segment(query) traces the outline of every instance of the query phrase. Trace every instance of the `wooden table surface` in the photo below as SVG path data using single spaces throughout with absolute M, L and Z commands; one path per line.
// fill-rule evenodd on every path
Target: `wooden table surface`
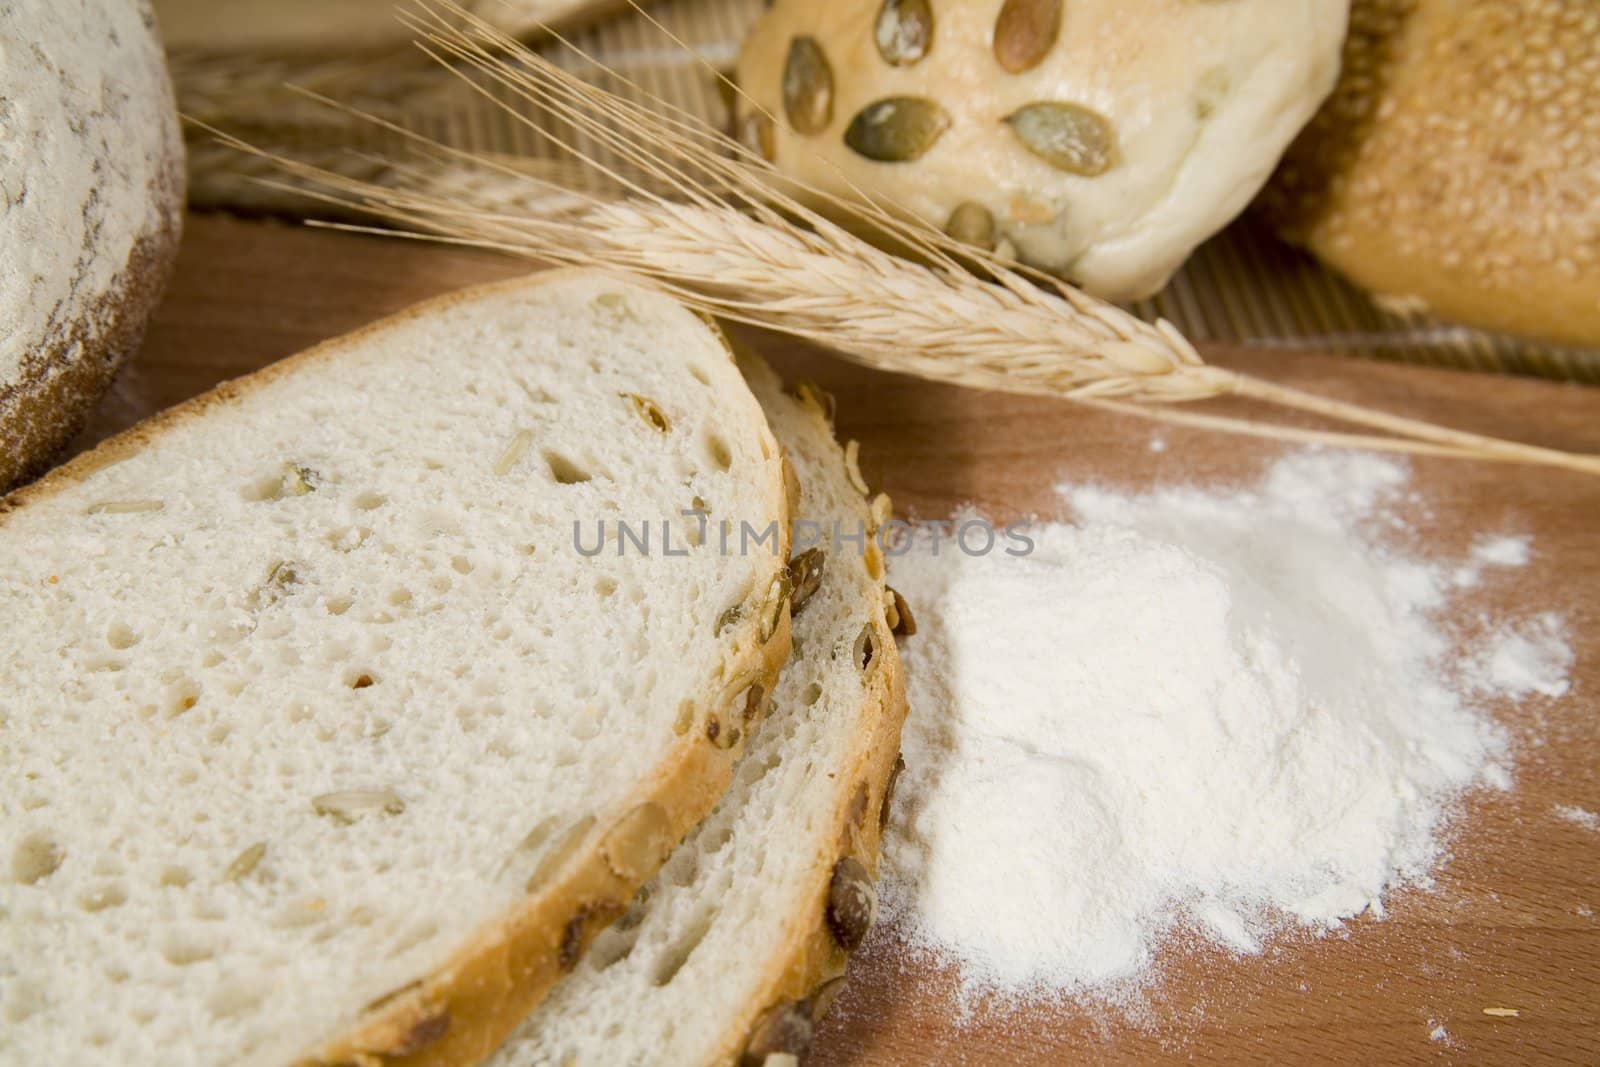
M 1199 947 L 1168 953 L 1144 1023 L 1136 1025 L 1092 1005 L 995 1013 L 953 1026 L 948 976 L 903 965 L 890 951 L 859 956 L 847 989 L 823 1030 L 814 1063 L 984 1064 L 1316 1061 L 1381 1064 L 1433 1061 L 1600 1064 L 1600 833 L 1555 817 L 1558 804 L 1600 811 L 1600 653 L 1594 640 L 1600 605 L 1600 478 L 1546 470 L 1434 459 L 1412 461 L 1420 503 L 1408 511 L 1418 549 L 1460 559 L 1478 532 L 1531 534 L 1534 560 L 1508 580 L 1487 581 L 1460 603 L 1464 627 L 1486 611 L 1521 617 L 1550 609 L 1564 615 L 1577 653 L 1570 696 L 1495 709 L 1518 739 L 1514 791 L 1474 797 L 1434 890 L 1396 893 L 1383 920 L 1357 919 L 1336 937 L 1291 939 L 1245 961 Z M 892 494 L 898 510 L 937 518 L 970 501 L 998 520 L 1060 509 L 1051 486 L 1068 477 L 1133 487 L 1183 479 L 1222 484 L 1249 479 L 1283 449 L 1271 444 L 1089 412 L 1048 400 L 979 394 L 866 371 L 778 338 L 751 338 L 785 374 L 807 374 L 837 394 L 840 435 L 860 438 L 867 479 Z M 473 252 L 222 218 L 192 218 L 177 276 L 139 354 L 98 411 L 80 446 L 211 386 L 440 291 L 525 271 L 527 265 Z M 1572 386 L 1279 352 L 1211 350 L 1207 358 L 1295 385 L 1458 426 L 1557 447 L 1600 452 L 1600 392 Z M 1159 454 L 1148 446 L 1158 431 L 1168 444 Z M 1516 1008 L 1516 1016 L 1485 1014 L 1484 1008 Z

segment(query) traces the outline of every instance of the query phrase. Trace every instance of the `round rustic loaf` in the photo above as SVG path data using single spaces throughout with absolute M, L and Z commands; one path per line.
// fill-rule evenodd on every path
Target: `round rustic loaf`
M 145 0 L 8 0 L 0 18 L 0 244 L 0 492 L 37 471 L 77 430 L 123 360 L 135 349 L 172 265 L 180 232 L 184 182 L 182 147 L 172 90 L 150 7 Z
M 1332 97 L 1291 149 L 1262 202 L 1284 231 L 1395 310 L 1430 312 L 1479 327 L 1580 344 L 1600 344 L 1600 72 L 1600 4 L 1592 0 L 1354 0 L 1343 76 Z
M 865 193 L 973 243 L 994 247 L 1005 241 L 1020 259 L 1110 299 L 1142 298 L 1158 289 L 1194 247 L 1239 212 L 1264 183 L 1283 151 L 1334 85 L 1348 0 L 872 0 L 777 0 L 744 42 L 738 69 L 740 86 L 768 115 L 743 101 L 740 133 L 785 173 L 833 194 Z

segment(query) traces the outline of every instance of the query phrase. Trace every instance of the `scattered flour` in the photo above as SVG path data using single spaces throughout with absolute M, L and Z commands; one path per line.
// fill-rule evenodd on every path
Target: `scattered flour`
M 1533 694 L 1549 697 L 1565 696 L 1570 686 L 1568 677 L 1574 658 L 1561 618 L 1547 613 L 1526 622 L 1503 624 L 1496 631 L 1474 669 L 1474 683 L 1479 689 L 1520 698 Z
M 1500 536 L 1478 540 L 1472 550 L 1472 559 L 1484 565 L 1507 567 L 1518 567 L 1526 565 L 1530 558 L 1530 543 L 1527 537 Z
M 1473 691 L 1557 693 L 1559 620 L 1537 623 L 1541 667 L 1529 670 L 1526 649 L 1494 653 L 1489 673 L 1471 678 L 1436 621 L 1455 587 L 1450 568 L 1384 550 L 1370 532 L 1406 490 L 1405 466 L 1372 456 L 1306 452 L 1278 462 L 1254 489 L 1223 493 L 1182 487 L 1134 497 L 1088 487 L 1061 487 L 1082 524 L 1034 526 L 1034 553 L 974 556 L 919 540 L 891 561 L 891 579 L 916 608 L 920 631 L 903 649 L 913 710 L 903 744 L 907 766 L 885 849 L 884 903 L 912 947 L 957 963 L 969 995 L 1112 996 L 1145 980 L 1165 939 L 1193 934 L 1238 953 L 1253 953 L 1286 925 L 1326 931 L 1367 910 L 1381 916 L 1384 893 L 1401 884 L 1427 884 L 1449 815 L 1464 790 L 1510 784 L 1506 735 L 1469 697 Z M 1510 559 L 1503 545 L 1484 554 Z
M 1471 588 L 1479 585 L 1485 567 L 1509 568 L 1525 566 L 1531 558 L 1530 543 L 1527 537 L 1498 536 L 1479 539 L 1473 546 L 1468 562 L 1456 568 L 1453 574 L 1454 584 L 1461 588 Z
M 1554 808 L 1555 815 L 1563 820 L 1591 832 L 1600 832 L 1600 814 L 1580 807 L 1562 805 Z

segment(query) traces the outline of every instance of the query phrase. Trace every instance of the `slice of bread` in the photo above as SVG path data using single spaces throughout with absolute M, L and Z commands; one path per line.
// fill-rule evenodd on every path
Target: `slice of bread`
M 837 990 L 849 950 L 859 944 L 876 910 L 871 883 L 906 708 L 903 682 L 891 632 L 896 615 L 884 584 L 882 554 L 843 540 L 825 546 L 820 586 L 803 600 L 806 583 L 796 576 L 794 653 L 773 696 L 774 707 L 756 734 L 723 803 L 680 847 L 619 923 L 598 937 L 587 958 L 489 1062 L 494 1066 L 787 1063 L 804 1054 L 814 1024 Z M 771 370 L 751 364 L 746 373 L 800 476 L 799 548 L 817 523 L 831 543 L 836 523 L 845 537 L 886 520 L 886 498 L 870 511 L 810 390 L 797 402 L 783 395 Z
M 238 381 L 138 427 L 0 503 L 0 994 L 0 1063 L 472 1063 L 493 1048 L 656 871 L 680 836 L 712 809 L 787 648 L 788 477 L 781 452 L 718 330 L 664 296 L 598 275 L 566 272 L 461 293 L 416 308 Z M 715 517 L 777 532 L 745 553 L 673 534 L 664 555 L 660 522 L 702 505 Z M 619 533 L 618 519 L 650 533 L 648 556 Z

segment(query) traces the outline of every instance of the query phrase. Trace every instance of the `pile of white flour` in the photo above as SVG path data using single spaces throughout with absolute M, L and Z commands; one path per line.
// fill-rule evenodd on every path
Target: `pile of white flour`
M 1373 532 L 1404 493 L 1405 466 L 1373 456 L 1306 452 L 1279 462 L 1254 490 L 1216 494 L 1185 487 L 1134 497 L 1067 485 L 1061 489 L 1082 524 L 1035 526 L 1033 554 L 967 556 L 947 537 L 935 556 L 927 539 L 892 560 L 890 578 L 914 607 L 921 630 L 903 644 L 912 710 L 904 743 L 906 767 L 886 848 L 885 900 L 902 936 L 958 965 L 968 990 L 1005 995 L 1103 993 L 1141 982 L 1167 936 L 1192 933 L 1247 954 L 1285 924 L 1327 929 L 1366 910 L 1381 914 L 1383 893 L 1402 883 L 1423 883 L 1441 854 L 1443 822 L 1462 792 L 1478 785 L 1508 788 L 1507 737 L 1477 705 L 1489 689 L 1556 691 L 1550 665 L 1570 663 L 1558 620 L 1546 619 L 1493 650 L 1454 650 L 1436 620 L 1459 587 L 1455 568 L 1386 552 Z M 1528 553 L 1478 552 L 1478 567 L 1519 567 Z M 1530 659 L 1474 670 L 1486 658 Z

